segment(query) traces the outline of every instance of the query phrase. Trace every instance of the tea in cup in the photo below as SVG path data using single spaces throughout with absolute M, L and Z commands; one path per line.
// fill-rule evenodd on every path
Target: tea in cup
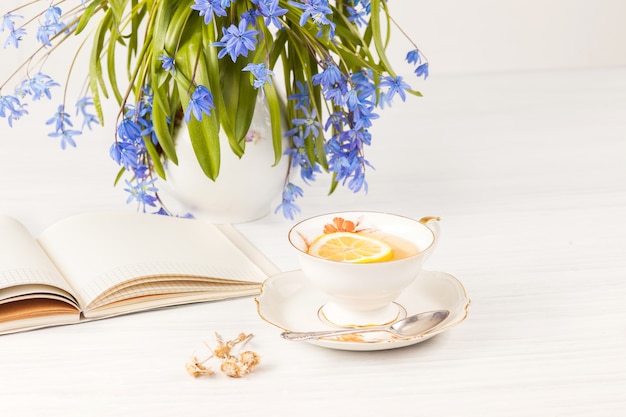
M 439 218 L 427 217 L 417 220 L 393 214 L 377 212 L 348 211 L 321 215 L 307 219 L 295 225 L 288 234 L 289 241 L 297 251 L 302 271 L 313 285 L 327 295 L 328 300 L 320 309 L 319 314 L 322 319 L 335 325 L 360 327 L 387 324 L 404 317 L 406 313 L 403 307 L 394 301 L 417 277 L 427 256 L 436 242 L 436 232 L 426 224 Z

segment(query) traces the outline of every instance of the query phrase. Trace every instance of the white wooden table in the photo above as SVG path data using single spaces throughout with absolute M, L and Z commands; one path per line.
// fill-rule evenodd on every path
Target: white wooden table
M 341 191 L 328 198 L 324 180 L 305 190 L 300 219 L 323 212 L 347 209 L 387 210 L 410 216 L 441 215 L 443 238 L 426 268 L 448 272 L 461 279 L 472 301 L 466 322 L 422 344 L 381 352 L 345 352 L 281 340 L 278 330 L 259 319 L 253 298 L 194 305 L 0 337 L 0 415 L 5 416 L 333 416 L 623 416 L 626 412 L 626 69 L 607 70 L 433 77 L 423 84 L 424 97 L 384 112 L 375 129 L 370 159 L 377 169 L 369 174 L 370 191 L 368 196 Z M 46 128 L 29 118 L 12 130 L 2 124 L 0 142 L 0 211 L 21 219 L 34 234 L 55 221 L 79 211 L 128 210 L 122 190 L 110 187 L 116 168 L 108 159 L 109 135 L 105 131 L 80 139 L 79 149 L 62 152 L 54 139 L 48 138 Z M 253 374 L 238 380 L 219 375 L 209 379 L 192 379 L 183 368 L 191 353 L 203 354 L 215 331 L 231 338 L 243 331 L 256 334 L 249 346 L 262 355 L 262 364 Z M 238 227 L 284 271 L 298 268 L 285 237 L 292 222 L 275 215 Z

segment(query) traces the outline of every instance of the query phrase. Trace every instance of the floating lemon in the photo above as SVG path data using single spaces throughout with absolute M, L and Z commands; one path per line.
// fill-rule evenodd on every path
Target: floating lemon
M 366 263 L 387 261 L 393 258 L 393 250 L 389 245 L 382 241 L 362 234 L 346 232 L 337 232 L 333 233 L 325 234 L 316 239 L 309 248 L 308 253 L 314 256 L 335 261 L 354 263 Z

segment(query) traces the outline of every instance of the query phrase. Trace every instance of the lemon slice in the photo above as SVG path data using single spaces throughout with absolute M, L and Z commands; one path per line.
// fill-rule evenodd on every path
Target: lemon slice
M 391 247 L 384 242 L 374 238 L 357 233 L 343 232 L 335 232 L 320 236 L 312 243 L 308 250 L 309 254 L 325 259 L 336 261 L 352 263 L 363 263 L 380 262 L 390 260 L 393 256 L 393 251 Z

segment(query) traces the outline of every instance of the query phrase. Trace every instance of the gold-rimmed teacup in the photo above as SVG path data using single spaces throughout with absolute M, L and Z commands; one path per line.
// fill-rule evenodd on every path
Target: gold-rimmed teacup
M 288 233 L 288 239 L 296 251 L 302 271 L 312 284 L 328 296 L 328 301 L 320 308 L 319 315 L 323 320 L 339 326 L 352 326 L 361 327 L 386 324 L 402 318 L 407 314 L 404 308 L 393 301 L 418 277 L 424 261 L 432 251 L 437 239 L 438 229 L 431 222 L 440 218 L 434 217 L 425 217 L 418 220 L 390 213 L 361 211 L 346 211 L 315 216 L 297 223 Z M 312 246 L 322 235 L 336 232 L 355 233 L 371 237 L 389 244 L 394 252 L 390 259 L 378 262 L 356 263 L 324 259 L 309 252 Z M 395 251 L 400 252 L 397 257 Z

